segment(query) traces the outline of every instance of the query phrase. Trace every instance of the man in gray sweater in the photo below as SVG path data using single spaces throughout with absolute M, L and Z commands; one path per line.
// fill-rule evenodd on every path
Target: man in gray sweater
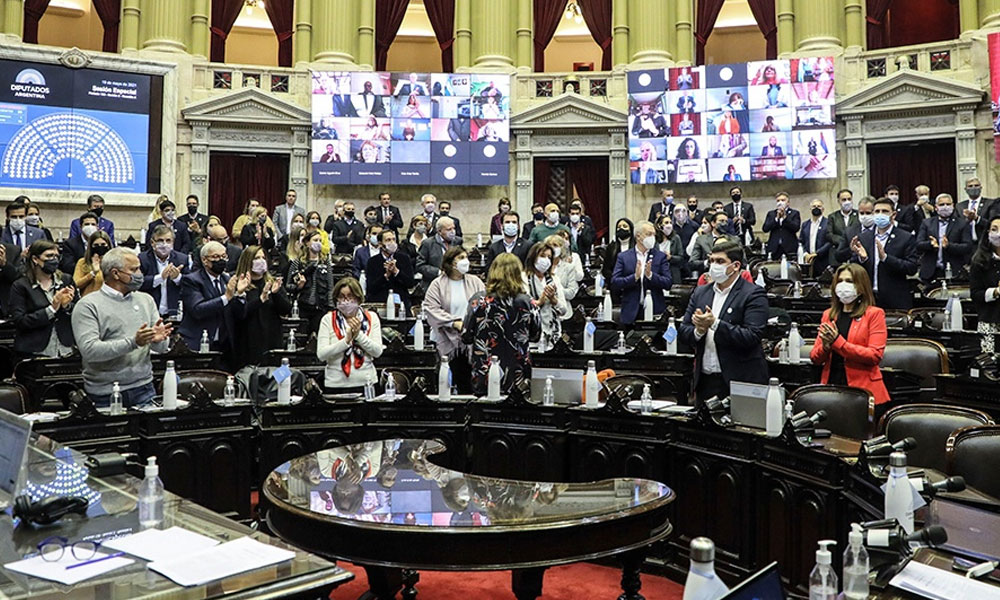
M 138 257 L 127 249 L 115 248 L 104 255 L 100 265 L 105 283 L 99 291 L 89 294 L 77 303 L 72 315 L 73 332 L 82 358 L 85 391 L 98 407 L 108 407 L 114 382 L 118 382 L 125 407 L 140 407 L 149 403 L 155 395 L 150 348 L 162 353 L 168 349 L 171 327 L 162 322 L 156 304 L 150 295 L 138 291 L 144 280 Z

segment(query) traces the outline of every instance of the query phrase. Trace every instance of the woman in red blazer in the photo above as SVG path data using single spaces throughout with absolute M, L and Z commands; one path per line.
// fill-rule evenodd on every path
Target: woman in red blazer
M 854 263 L 845 263 L 838 268 L 833 279 L 831 308 L 824 311 L 817 337 L 810 355 L 812 362 L 823 365 L 821 383 L 847 385 L 868 390 L 873 393 L 876 405 L 887 403 L 890 399 L 879 368 L 886 344 L 887 330 L 884 311 L 876 306 L 871 283 L 866 271 L 862 266 Z

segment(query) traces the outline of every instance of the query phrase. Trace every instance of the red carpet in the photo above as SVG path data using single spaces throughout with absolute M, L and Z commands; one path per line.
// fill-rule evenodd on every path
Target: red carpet
M 422 571 L 417 586 L 419 600 L 511 600 L 515 597 L 511 591 L 510 571 L 458 573 Z M 546 571 L 541 600 L 615 600 L 621 593 L 620 584 L 621 570 L 585 563 L 551 568 Z M 661 577 L 643 574 L 641 594 L 648 600 L 680 600 L 683 595 L 683 586 Z M 364 568 L 347 563 L 338 563 L 355 574 L 355 580 L 335 590 L 331 596 L 331 600 L 355 600 L 368 589 Z

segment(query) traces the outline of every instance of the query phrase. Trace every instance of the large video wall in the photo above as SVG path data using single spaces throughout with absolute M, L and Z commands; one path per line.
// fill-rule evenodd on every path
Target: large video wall
M 510 92 L 509 76 L 494 74 L 447 74 L 364 72 L 312 72 L 312 180 L 314 184 L 361 184 L 508 185 L 509 108 Z
M 831 58 L 821 57 L 635 71 L 628 73 L 630 178 L 636 184 L 703 182 L 732 182 L 771 179 L 833 178 L 837 176 L 834 117 L 834 64 Z

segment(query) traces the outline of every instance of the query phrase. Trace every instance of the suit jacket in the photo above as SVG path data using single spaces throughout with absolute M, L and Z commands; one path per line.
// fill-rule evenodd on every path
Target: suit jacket
M 450 118 L 447 131 L 451 141 L 469 141 L 471 134 L 471 123 L 469 118 Z
M 830 264 L 835 266 L 849 259 L 849 256 L 845 258 L 841 258 L 839 251 L 844 242 L 847 231 L 853 227 L 858 228 L 860 223 L 857 210 L 852 210 L 848 218 L 848 222 L 845 224 L 842 211 L 837 210 L 827 214 L 827 225 L 826 236 L 831 245 L 831 251 Z M 846 238 L 848 244 L 852 238 Z
M 840 244 L 835 250 L 835 257 L 838 264 L 851 260 L 853 254 L 850 248 L 850 243 L 855 237 L 859 237 L 863 230 L 860 221 L 858 223 L 849 227 L 844 234 Z M 864 231 L 869 231 L 875 227 L 873 226 Z
M 874 394 L 876 404 L 883 404 L 890 400 L 879 366 L 883 356 L 887 338 L 887 329 L 884 310 L 874 306 L 868 308 L 863 316 L 852 319 L 847 336 L 839 335 L 828 350 L 824 350 L 822 342 L 818 334 L 809 356 L 813 363 L 822 365 L 821 383 L 825 384 L 829 382 L 833 353 L 840 354 L 844 360 L 844 368 L 848 385 L 869 390 Z M 836 326 L 830 319 L 830 309 L 826 309 L 822 316 L 821 323 L 830 323 Z
M 665 209 L 663 202 L 660 201 L 653 204 L 650 208 L 647 220 L 655 225 L 657 218 L 665 214 L 669 216 L 673 219 L 673 212 L 674 204 L 667 204 Z
M 365 272 L 367 264 L 371 255 L 369 245 L 360 245 L 355 248 L 352 263 L 352 274 L 356 279 L 360 278 L 361 273 Z
M 232 275 L 236 271 L 239 259 L 243 249 L 241 247 L 231 243 L 226 244 L 227 254 L 227 263 L 226 272 Z M 190 254 L 191 271 L 202 270 L 203 266 L 201 261 L 200 252 L 195 251 Z
M 985 233 L 989 227 L 990 221 L 995 217 L 1000 217 L 1000 203 L 995 199 L 980 197 L 977 208 L 978 220 L 974 225 L 975 231 L 975 235 L 972 241 L 978 241 Z M 955 212 L 956 216 L 964 216 L 964 211 L 969 209 L 971 202 L 967 199 L 957 203 Z M 972 227 L 970 223 L 970 234 L 972 231 Z
M 742 199 L 740 205 L 740 212 L 744 220 L 741 231 L 741 226 L 735 222 L 735 203 L 731 202 L 724 207 L 724 212 L 729 218 L 730 232 L 737 236 L 740 242 L 744 244 L 743 230 L 748 231 L 752 234 L 753 228 L 756 223 L 756 217 L 754 207 L 746 199 Z
M 711 233 L 699 235 L 692 250 L 689 262 L 689 267 L 692 272 L 700 272 L 707 271 L 706 262 L 717 240 Z M 731 241 L 740 242 L 735 235 L 727 234 L 722 236 Z
M 769 379 L 768 368 L 761 345 L 761 340 L 768 317 L 769 308 L 766 293 L 763 289 L 738 276 L 723 305 L 721 313 L 716 315 L 717 327 L 713 335 L 723 378 L 727 386 L 732 381 L 766 384 Z M 692 389 L 696 388 L 701 372 L 707 336 L 696 337 L 692 317 L 696 309 L 712 308 L 715 287 L 713 283 L 695 288 L 692 294 L 680 327 L 679 336 L 683 343 L 695 349 L 695 360 Z
M 821 217 L 817 227 L 816 240 L 816 255 L 812 263 L 812 268 L 813 276 L 815 277 L 822 273 L 830 263 L 830 258 L 832 245 L 828 238 L 827 233 L 829 225 L 829 220 L 825 217 Z M 810 254 L 810 247 L 809 243 L 812 231 L 814 221 L 810 218 L 805 221 L 801 226 L 799 240 L 806 254 Z
M 24 269 L 24 261 L 18 248 L 12 244 L 3 243 L 6 255 L 6 261 L 0 268 L 0 314 L 5 315 L 9 315 L 9 303 L 12 285 L 23 275 Z
M 409 82 L 405 82 L 395 92 L 395 96 L 405 97 L 412 94 L 417 95 L 428 95 L 425 85 L 419 82 L 412 86 Z
M 176 218 L 178 220 L 184 222 L 189 228 L 192 221 L 196 222 L 200 227 L 202 232 L 205 233 L 209 217 L 204 214 L 198 213 L 193 217 L 189 214 L 185 213 Z
M 971 229 L 965 219 L 961 217 L 953 216 L 946 225 L 945 236 L 948 240 L 948 246 L 942 249 L 942 258 L 944 263 L 951 263 L 952 272 L 956 275 L 968 261 L 975 247 L 971 238 Z M 938 238 L 940 221 L 938 215 L 923 220 L 916 238 L 916 244 L 917 250 L 920 254 L 920 263 L 919 276 L 922 281 L 928 282 L 934 279 L 938 257 L 938 249 L 933 247 L 930 241 L 931 237 Z
M 425 286 L 429 285 L 431 281 L 439 275 L 441 265 L 446 248 L 439 236 L 428 237 L 422 242 L 418 252 L 416 267 L 417 272 L 421 273 L 423 281 Z
M 455 243 L 461 243 L 461 238 L 464 238 L 463 232 L 462 232 L 460 219 L 456 217 L 451 214 L 446 215 L 453 220 L 455 227 L 455 234 L 456 238 Z M 436 230 L 432 228 L 429 228 L 428 231 L 434 232 Z M 440 219 L 439 215 L 436 219 Z
M 87 249 L 85 241 L 81 235 L 65 240 L 62 245 L 60 257 L 60 270 L 65 273 L 73 273 L 78 260 L 84 257 Z
M 783 255 L 795 255 L 798 247 L 798 241 L 797 237 L 800 229 L 801 219 L 799 211 L 787 207 L 785 217 L 779 222 L 776 209 L 768 212 L 761 231 L 769 234 L 766 246 L 767 254 L 773 259 L 778 259 Z
M 331 241 L 334 246 L 334 252 L 337 254 L 352 254 L 355 248 L 364 241 L 365 227 L 363 223 L 355 218 L 351 224 L 342 219 L 334 221 L 332 225 Z
M 655 183 L 659 183 L 665 181 L 662 171 L 651 168 L 648 169 L 643 177 L 639 168 L 631 171 L 630 179 L 632 184 Z
M 113 222 L 101 216 L 98 220 L 98 228 L 106 232 L 111 239 L 112 248 L 116 245 L 115 230 Z M 81 232 L 79 218 L 76 218 L 71 222 L 70 229 L 68 236 L 70 238 L 79 236 Z
M 618 254 L 609 287 L 621 294 L 621 303 L 620 322 L 627 325 L 634 323 L 638 318 L 643 306 L 645 294 L 648 290 L 652 298 L 654 315 L 662 314 L 665 309 L 665 299 L 663 292 L 672 286 L 672 278 L 669 260 L 664 253 L 654 248 L 647 253 L 646 260 L 652 262 L 651 276 L 647 278 L 644 274 L 641 280 L 635 280 L 637 252 L 635 247 Z
M 224 305 L 222 294 L 218 290 L 205 270 L 199 270 L 181 278 L 181 298 L 184 303 L 183 319 L 179 328 L 179 333 L 189 348 L 196 351 L 200 346 L 202 331 L 207 331 L 213 348 L 222 351 L 231 351 L 231 334 L 234 330 L 234 323 L 232 311 L 234 301 Z M 224 285 L 229 282 L 229 275 L 223 274 L 221 278 Z M 218 342 L 214 341 L 218 333 Z
M 901 309 L 911 309 L 913 304 L 913 296 L 907 281 L 908 276 L 916 274 L 918 269 L 918 259 L 915 236 L 895 226 L 891 231 L 884 248 L 887 258 L 879 263 L 877 282 L 874 277 L 875 253 L 875 228 L 862 233 L 858 236 L 868 256 L 863 262 L 856 256 L 852 256 L 852 260 L 864 266 L 873 282 L 877 284 L 876 295 L 877 305 L 882 308 Z
M 398 294 L 404 305 L 407 316 L 411 305 L 410 290 L 414 284 L 414 271 L 408 255 L 404 252 L 398 250 L 393 256 L 396 262 L 398 273 L 390 278 L 385 278 L 385 258 L 381 250 L 370 257 L 365 268 L 367 282 L 366 301 L 386 303 L 388 299 L 388 293 L 390 289 L 396 294 Z
M 391 229 L 396 232 L 404 226 L 400 211 L 396 206 L 390 204 L 388 208 L 391 215 L 387 221 L 384 217 L 384 208 L 380 205 L 375 205 L 365 209 L 365 212 L 372 208 L 377 211 L 377 222 L 387 228 Z
M 506 248 L 502 239 L 491 244 L 487 250 L 486 265 L 487 271 L 498 256 L 506 252 Z M 523 265 L 531 245 L 524 238 L 517 238 L 510 253 L 515 255 L 521 263 Z
M 373 116 L 382 118 L 387 117 L 385 105 L 382 97 L 373 93 L 368 94 L 364 93 L 360 93 L 352 96 L 352 102 L 357 116 L 362 117 Z
M 926 217 L 923 210 L 915 203 L 900 208 L 896 221 L 898 225 L 902 228 L 915 234 L 919 232 L 922 223 Z M 956 211 L 956 216 L 961 216 L 961 213 Z
M 174 233 L 174 237 L 173 250 L 187 254 L 191 253 L 192 241 L 187 224 L 176 218 L 170 225 Z M 149 251 L 154 230 L 160 225 L 165 225 L 165 223 L 161 218 L 148 223 L 147 228 L 146 242 L 143 249 Z
M 781 146 L 776 146 L 772 149 L 769 144 L 762 147 L 760 152 L 760 156 L 765 157 L 778 157 L 783 156 L 783 151 Z
M 700 227 L 700 219 L 694 220 L 696 219 L 689 218 L 684 224 L 679 226 L 675 223 L 674 229 L 680 234 L 682 241 L 683 247 L 686 248 L 692 236 L 694 236 Z
M 25 225 L 24 230 L 21 232 L 22 236 L 22 249 L 27 248 L 35 241 L 46 239 L 41 229 L 30 225 Z M 14 235 L 9 225 L 5 225 L 0 236 L 0 242 L 7 244 L 14 244 Z M 71 267 L 70 272 L 73 272 Z
M 176 283 L 172 280 L 163 281 L 160 286 L 154 285 L 154 281 L 159 272 L 156 256 L 154 250 L 148 250 L 139 255 L 141 269 L 144 276 L 144 282 L 140 290 L 152 296 L 159 309 L 162 296 L 162 291 L 165 287 L 167 291 L 167 302 L 168 314 L 176 314 L 181 294 L 181 283 L 190 274 L 189 263 L 189 256 L 175 250 L 171 251 L 167 259 L 169 263 L 180 267 L 181 275 L 180 283 Z
M 73 301 L 69 306 L 58 310 L 53 318 L 49 317 L 47 309 L 51 304 L 42 290 L 38 288 L 26 277 L 22 276 L 11 286 L 9 317 L 13 322 L 17 332 L 14 341 L 14 350 L 20 354 L 38 354 L 44 351 L 49 342 L 54 326 L 59 339 L 64 346 L 73 347 L 75 343 L 71 321 L 71 312 L 80 295 L 77 290 Z M 74 286 L 72 275 L 63 274 L 61 282 L 56 280 L 57 287 Z
M 272 219 L 275 229 L 276 236 L 279 240 L 287 236 L 287 231 L 289 223 L 287 216 L 286 203 L 281 203 L 274 209 Z M 297 204 L 293 208 L 293 215 L 301 215 L 305 218 L 306 210 Z
M 592 225 L 586 221 L 581 219 L 582 226 L 576 234 L 575 239 L 573 234 L 574 230 L 573 224 L 569 224 L 570 234 L 570 240 L 571 250 L 577 253 L 581 258 L 585 255 L 590 253 L 596 233 Z
M 343 117 L 357 117 L 359 116 L 355 108 L 350 95 L 348 94 L 337 94 L 332 96 L 332 108 L 334 116 Z

